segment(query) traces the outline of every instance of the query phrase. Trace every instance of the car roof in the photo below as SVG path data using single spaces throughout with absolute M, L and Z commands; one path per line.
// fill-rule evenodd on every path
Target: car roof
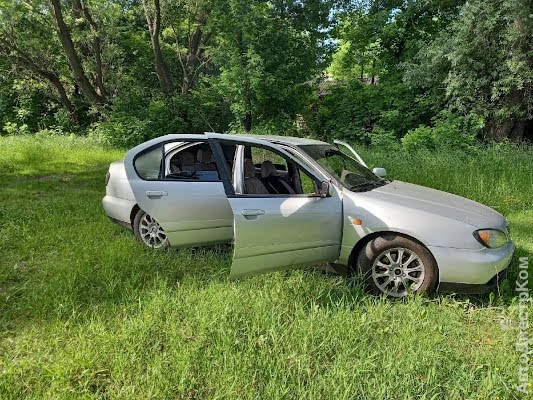
M 324 145 L 329 143 L 313 139 L 288 136 L 274 135 L 241 134 L 224 134 L 212 132 L 206 132 L 203 134 L 171 134 L 164 137 L 165 140 L 191 139 L 196 139 L 205 138 L 206 135 L 213 138 L 238 141 L 241 140 L 249 141 L 250 139 L 255 140 L 259 140 L 296 146 L 318 144 Z
M 244 138 L 251 137 L 256 139 L 265 140 L 273 142 L 294 145 L 299 145 L 322 144 L 328 144 L 325 142 L 308 138 L 294 137 L 290 136 L 272 135 L 231 135 L 234 136 L 238 136 Z

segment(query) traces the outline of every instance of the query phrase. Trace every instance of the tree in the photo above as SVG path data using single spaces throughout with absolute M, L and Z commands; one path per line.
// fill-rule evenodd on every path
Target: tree
M 269 2 L 238 0 L 229 0 L 224 6 L 218 9 L 217 22 L 217 36 L 213 51 L 215 62 L 220 67 L 221 75 L 218 84 L 222 93 L 227 97 L 239 125 L 247 131 L 251 130 L 255 122 L 273 121 L 293 118 L 303 107 L 310 93 L 311 87 L 307 82 L 319 74 L 327 59 L 327 50 L 324 46 L 328 33 L 326 28 L 328 24 L 331 5 L 329 1 L 316 0 L 300 1 L 275 1 Z
M 485 124 L 484 132 L 486 137 L 497 140 L 508 139 L 516 141 L 523 139 L 526 123 L 532 119 L 533 99 L 533 5 L 527 0 L 493 0 L 487 1 L 475 0 L 464 4 L 457 17 L 447 29 L 441 30 L 439 34 L 424 43 L 415 57 L 406 64 L 406 81 L 409 85 L 442 95 L 442 106 L 454 113 L 465 116 L 470 115 L 483 117 Z
M 104 83 L 102 60 L 102 40 L 101 40 L 99 27 L 92 14 L 87 4 L 81 0 L 72 0 L 72 10 L 75 18 L 79 20 L 83 17 L 89 26 L 90 28 L 90 47 L 95 59 L 95 83 L 97 92 L 102 98 L 106 98 L 107 92 Z M 88 50 L 83 51 L 86 57 L 90 54 Z
M 451 66 L 449 73 L 445 81 L 449 107 L 463 114 L 472 113 L 486 117 L 485 134 L 490 138 L 498 140 L 506 138 L 516 141 L 523 138 L 526 121 L 533 119 L 533 3 L 526 0 L 493 0 L 487 1 L 475 0 L 465 4 L 458 20 L 453 24 L 450 41 L 451 46 L 446 54 Z
M 198 1 L 183 0 L 179 1 L 170 1 L 166 7 L 166 11 L 165 16 L 175 41 L 177 56 L 181 70 L 181 95 L 187 95 L 195 86 L 200 73 L 213 59 L 207 54 L 206 49 L 215 32 L 211 21 L 211 14 L 216 6 L 217 2 L 210 0 Z

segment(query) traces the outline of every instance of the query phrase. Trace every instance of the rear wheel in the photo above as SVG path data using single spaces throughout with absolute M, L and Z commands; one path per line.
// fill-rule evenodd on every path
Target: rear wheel
M 158 222 L 148 214 L 141 210 L 139 210 L 135 216 L 133 225 L 135 237 L 147 248 L 154 249 L 165 249 L 169 247 L 169 242 L 165 232 Z
M 384 294 L 390 297 L 404 297 L 410 294 L 430 292 L 434 290 L 438 277 L 438 271 L 436 263 L 428 249 L 421 244 L 404 236 L 395 234 L 385 234 L 370 241 L 361 251 L 357 259 L 356 271 L 360 274 L 367 289 L 374 294 Z

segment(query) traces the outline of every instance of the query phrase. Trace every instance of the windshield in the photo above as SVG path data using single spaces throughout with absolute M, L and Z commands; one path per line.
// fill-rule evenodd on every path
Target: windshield
M 365 167 L 333 146 L 325 144 L 323 145 L 302 145 L 298 147 L 311 157 L 335 178 L 345 186 L 351 190 L 367 186 L 376 187 L 388 182 L 378 177 Z

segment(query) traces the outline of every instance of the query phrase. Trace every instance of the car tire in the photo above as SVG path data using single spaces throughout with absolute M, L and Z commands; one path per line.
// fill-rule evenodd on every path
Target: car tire
M 410 294 L 430 293 L 434 291 L 438 278 L 438 269 L 435 259 L 427 248 L 418 242 L 405 236 L 391 233 L 379 236 L 370 241 L 363 247 L 358 255 L 354 272 L 359 275 L 366 289 L 373 294 L 397 298 L 404 297 Z
M 139 210 L 136 214 L 133 222 L 134 234 L 136 238 L 145 248 L 152 249 L 167 249 L 171 246 L 163 229 L 156 220 L 142 210 Z

